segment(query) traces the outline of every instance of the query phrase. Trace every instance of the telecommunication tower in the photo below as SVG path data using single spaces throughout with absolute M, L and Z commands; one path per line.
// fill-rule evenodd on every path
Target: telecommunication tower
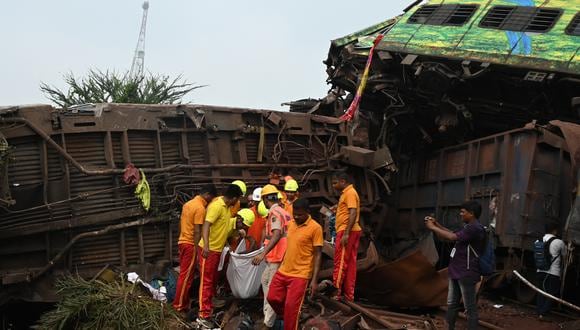
M 130 72 L 130 76 L 133 78 L 143 76 L 144 65 L 145 47 L 145 43 L 146 25 L 147 17 L 149 6 L 149 2 L 145 1 L 142 6 L 143 10 L 143 14 L 142 18 L 140 31 L 138 40 L 133 59 Z

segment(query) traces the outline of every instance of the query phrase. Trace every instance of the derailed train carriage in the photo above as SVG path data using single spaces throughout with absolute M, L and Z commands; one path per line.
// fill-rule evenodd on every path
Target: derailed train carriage
M 373 221 L 375 235 L 384 237 L 376 245 L 396 246 L 398 242 L 418 237 L 425 233 L 423 216 L 433 213 L 449 227 L 459 228 L 458 207 L 464 199 L 476 199 L 484 205 L 483 223 L 495 227 L 499 274 L 493 284 L 505 283 L 514 268 L 523 271 L 527 277 L 534 278 L 535 270 L 531 256 L 532 242 L 543 234 L 545 223 L 555 221 L 560 223 L 563 235 L 573 249 L 580 241 L 580 207 L 578 199 L 580 118 L 580 1 L 448 0 L 414 1 L 401 15 L 332 41 L 326 61 L 329 89 L 328 95 L 320 99 L 306 99 L 286 103 L 292 111 L 339 116 L 349 107 L 360 84 L 371 47 L 380 34 L 383 38 L 376 46 L 358 116 L 358 122 L 368 127 L 369 149 L 389 149 L 400 172 L 387 176 L 394 193 L 379 203 L 382 208 Z M 571 255 L 575 260 L 567 273 L 567 298 L 579 298 L 577 248 Z M 450 246 L 442 242 L 438 246 L 441 268 L 446 264 Z M 518 281 L 514 281 L 519 298 L 529 303 L 534 293 L 521 288 Z
M 303 192 L 316 208 L 337 201 L 328 181 L 328 171 L 349 164 L 362 194 L 365 226 L 383 261 L 362 263 L 359 293 L 386 305 L 432 305 L 440 300 L 442 276 L 426 266 L 419 277 L 415 266 L 438 262 L 444 268 L 449 246 L 440 243 L 436 250 L 426 247 L 422 255 L 412 252 L 427 240 L 422 218 L 432 212 L 448 226 L 458 226 L 457 209 L 462 200 L 473 198 L 484 204 L 483 222 L 495 227 L 498 262 L 497 285 L 515 268 L 532 275 L 531 242 L 542 234 L 544 223 L 558 220 L 571 247 L 580 242 L 580 218 L 577 183 L 579 130 L 580 80 L 579 67 L 578 4 L 565 1 L 472 1 L 433 1 L 408 8 L 405 14 L 332 42 L 326 64 L 332 91 L 322 100 L 305 100 L 289 103 L 293 112 L 311 112 L 303 114 L 191 105 L 158 106 L 102 104 L 58 110 L 48 106 L 7 107 L 0 110 L 1 147 L 0 186 L 0 259 L 1 299 L 18 298 L 35 301 L 53 300 L 50 284 L 54 277 L 69 271 L 91 276 L 108 264 L 138 271 L 146 276 L 176 259 L 177 218 L 180 204 L 194 194 L 200 183 L 213 182 L 219 185 L 241 178 L 253 186 L 289 173 L 300 181 Z M 382 34 L 357 120 L 349 126 L 336 118 L 352 100 L 372 43 L 377 34 Z M 147 212 L 134 194 L 135 187 L 124 183 L 123 175 L 129 163 L 144 171 L 151 190 L 151 208 Z M 569 268 L 567 295 L 578 297 L 578 262 Z M 530 295 L 518 288 L 521 300 L 529 300 Z
M 50 284 L 58 275 L 71 272 L 86 276 L 93 276 L 106 265 L 135 270 L 147 277 L 177 260 L 178 219 L 182 203 L 191 198 L 202 184 L 213 182 L 219 188 L 236 179 L 243 179 L 249 188 L 275 181 L 288 173 L 299 180 L 302 194 L 310 199 L 314 209 L 334 204 L 337 197 L 331 186 L 328 172 L 337 166 L 341 148 L 354 146 L 354 140 L 340 120 L 324 116 L 195 105 L 142 105 L 98 104 L 66 109 L 56 109 L 49 106 L 6 107 L 0 110 L 0 123 L 2 142 L 0 226 L 0 279 L 2 287 L 2 301 L 13 298 L 35 301 L 50 301 L 54 299 Z M 371 212 L 380 191 L 370 180 L 371 175 L 363 170 L 354 172 L 367 211 Z M 140 196 L 135 195 L 135 184 L 126 183 L 128 171 L 134 168 L 141 172 L 140 180 L 146 180 L 149 188 Z M 149 205 L 140 200 L 150 194 Z

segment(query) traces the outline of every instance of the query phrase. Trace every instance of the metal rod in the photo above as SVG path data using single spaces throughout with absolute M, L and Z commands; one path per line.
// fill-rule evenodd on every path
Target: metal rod
M 163 218 L 156 217 L 158 218 L 145 218 L 130 222 L 126 223 L 108 226 L 102 229 L 94 231 L 87 232 L 79 234 L 72 238 L 66 246 L 44 267 L 37 273 L 33 275 L 31 280 L 38 278 L 52 268 L 66 253 L 79 240 L 87 237 L 91 237 L 98 236 L 114 231 L 131 227 L 138 226 L 142 226 L 149 223 L 156 222 L 162 222 Z
M 124 173 L 124 169 L 113 169 L 109 168 L 91 169 L 87 168 L 77 161 L 64 149 L 59 145 L 47 134 L 41 129 L 31 122 L 24 118 L 0 118 L 0 123 L 22 123 L 27 125 L 36 133 L 40 136 L 58 152 L 62 156 L 81 172 L 87 175 L 101 175 L 120 174 Z M 161 173 L 179 169 L 208 169 L 231 168 L 309 168 L 319 166 L 318 162 L 311 162 L 313 163 L 299 164 L 199 164 L 195 165 L 187 164 L 179 164 L 158 168 L 142 168 L 140 169 L 147 173 Z
M 425 320 L 425 317 L 409 314 L 399 313 L 386 310 L 379 310 L 372 307 L 368 305 L 361 303 L 358 304 L 361 306 L 367 308 L 372 311 L 378 314 L 383 315 L 388 317 L 392 317 L 405 318 L 410 320 L 423 321 Z
M 376 322 L 388 329 L 397 329 L 401 328 L 400 326 L 394 323 L 390 322 L 386 320 L 380 316 L 361 306 L 353 302 L 348 301 L 344 301 L 344 304 L 372 319 Z
M 579 307 L 564 300 L 554 296 L 541 290 L 535 286 L 515 270 L 513 270 L 513 272 L 523 283 L 527 285 L 535 291 L 544 296 L 560 303 L 566 306 L 579 312 L 580 312 L 580 307 Z
M 331 308 L 340 310 L 340 311 L 346 315 L 352 313 L 352 309 L 348 306 L 338 301 L 332 299 L 320 294 L 315 294 L 316 298 L 320 298 L 323 302 L 331 307 Z

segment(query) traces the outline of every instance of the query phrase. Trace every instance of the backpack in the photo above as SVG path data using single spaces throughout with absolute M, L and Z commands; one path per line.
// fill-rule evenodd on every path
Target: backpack
M 559 256 L 553 258 L 550 252 L 549 248 L 551 244 L 557 237 L 551 237 L 548 241 L 544 243 L 542 239 L 536 240 L 533 247 L 534 253 L 534 258 L 535 264 L 537 269 L 546 271 L 550 269 L 550 268 L 553 263 Z
M 473 252 L 475 256 L 478 260 L 479 267 L 481 275 L 486 276 L 492 275 L 495 271 L 496 267 L 496 261 L 493 243 L 493 231 L 486 227 L 482 226 L 485 234 L 484 239 L 484 247 L 483 251 L 480 256 L 471 245 L 471 244 L 467 247 Z

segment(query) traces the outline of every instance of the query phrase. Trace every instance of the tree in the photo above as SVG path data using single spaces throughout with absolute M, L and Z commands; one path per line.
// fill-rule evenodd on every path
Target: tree
M 167 104 L 180 103 L 183 97 L 191 91 L 205 86 L 191 84 L 183 80 L 181 74 L 173 79 L 166 75 L 156 75 L 150 74 L 139 77 L 132 77 L 127 73 L 122 75 L 112 71 L 90 70 L 87 76 L 83 78 L 77 78 L 71 73 L 64 75 L 64 80 L 69 89 L 66 93 L 55 87 L 41 82 L 40 90 L 52 101 L 62 107 L 67 107 L 80 104 L 93 103 L 126 103 L 149 104 Z

